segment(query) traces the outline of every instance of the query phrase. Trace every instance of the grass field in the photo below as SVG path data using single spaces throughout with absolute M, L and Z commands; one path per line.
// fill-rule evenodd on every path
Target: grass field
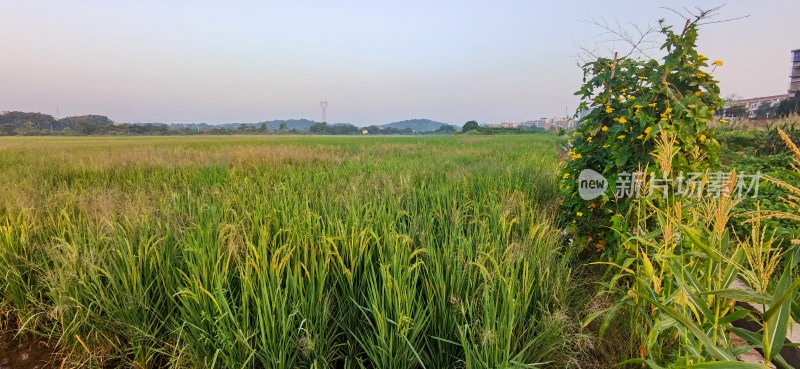
M 569 261 L 553 223 L 558 201 L 557 137 L 541 135 L 519 136 L 375 137 L 290 137 L 0 138 L 0 307 L 4 326 L 46 335 L 70 355 L 67 364 L 87 366 L 261 368 L 321 367 L 367 368 L 498 368 L 545 362 L 561 368 L 570 348 L 565 307 L 571 283 Z

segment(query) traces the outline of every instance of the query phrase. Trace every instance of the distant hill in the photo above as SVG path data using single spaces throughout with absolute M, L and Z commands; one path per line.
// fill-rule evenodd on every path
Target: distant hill
M 83 115 L 81 116 L 76 116 L 66 117 L 62 119 L 57 121 L 59 123 L 74 129 L 82 124 L 87 125 L 95 125 L 99 127 L 104 126 L 110 125 L 114 125 L 114 122 L 106 116 L 98 115 Z
M 75 126 L 69 126 L 59 123 L 56 119 L 49 115 L 38 113 L 33 113 L 14 111 L 0 113 L 0 125 L 4 126 L 0 128 L 0 129 L 17 130 L 25 129 L 26 125 L 35 129 L 48 129 L 60 130 L 66 127 L 73 128 Z
M 391 128 L 399 130 L 407 128 L 417 132 L 433 131 L 447 124 L 427 119 L 410 119 L 376 126 L 384 129 Z M 318 122 L 306 119 L 288 119 L 284 120 L 278 119 L 277 120 L 265 121 L 254 123 L 245 123 L 247 126 L 259 128 L 264 123 L 269 130 L 279 130 L 281 123 L 286 123 L 286 129 L 290 130 L 294 129 L 303 131 L 307 131 L 310 127 Z M 193 124 L 169 124 L 170 129 L 197 128 L 203 130 L 217 128 L 223 128 L 236 129 L 243 123 L 227 123 L 214 125 L 205 123 Z M 359 126 L 351 123 L 328 123 L 329 126 L 348 125 Z
M 98 127 L 109 126 L 115 124 L 108 117 L 99 115 L 70 116 L 58 120 L 49 115 L 38 113 L 34 113 L 14 111 L 0 113 L 0 132 L 6 132 L 1 134 L 7 134 L 16 131 L 35 130 L 52 131 L 60 131 L 66 128 L 73 130 L 80 128 L 83 129 L 94 127 Z
M 289 119 L 285 120 L 278 120 L 266 121 L 255 123 L 245 123 L 247 126 L 259 128 L 262 124 L 266 124 L 269 130 L 279 130 L 281 123 L 285 122 L 287 130 L 295 129 L 300 130 L 308 130 L 309 127 L 317 122 L 305 119 Z M 225 128 L 234 129 L 238 128 L 243 123 L 234 123 L 214 124 L 202 123 L 196 124 L 194 123 L 180 124 L 175 123 L 168 126 L 172 129 L 195 128 L 204 129 Z
M 427 119 L 411 119 L 402 121 L 390 123 L 379 126 L 380 127 L 387 128 L 404 129 L 409 128 L 415 131 L 421 132 L 428 131 L 433 131 L 437 129 L 446 124 L 446 123 L 439 122 Z

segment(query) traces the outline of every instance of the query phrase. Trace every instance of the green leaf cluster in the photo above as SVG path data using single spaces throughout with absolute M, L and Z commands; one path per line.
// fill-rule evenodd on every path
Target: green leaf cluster
M 571 138 L 567 159 L 564 164 L 560 188 L 565 198 L 563 203 L 564 213 L 574 240 L 581 248 L 591 244 L 601 249 L 612 235 L 607 230 L 611 217 L 615 214 L 625 214 L 631 203 L 626 198 L 615 198 L 616 183 L 619 173 L 641 171 L 660 172 L 659 164 L 655 162 L 652 155 L 656 150 L 656 140 L 660 132 L 671 133 L 677 137 L 672 144 L 678 150 L 670 165 L 675 171 L 694 172 L 717 167 L 719 147 L 713 130 L 708 125 L 714 118 L 715 111 L 723 106 L 719 88 L 711 73 L 723 62 L 711 62 L 695 49 L 698 32 L 696 24 L 689 24 L 678 34 L 661 21 L 661 32 L 666 39 L 661 48 L 667 54 L 660 60 L 642 60 L 631 57 L 600 58 L 583 66 L 584 83 L 576 94 L 582 98 L 578 111 L 589 111 Z M 602 196 L 592 201 L 580 199 L 576 178 L 586 167 L 599 172 L 609 181 L 609 188 Z

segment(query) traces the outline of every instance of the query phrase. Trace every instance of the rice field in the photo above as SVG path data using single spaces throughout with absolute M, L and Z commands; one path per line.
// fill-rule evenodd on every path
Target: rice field
M 382 137 L 250 137 L 0 138 L 0 326 L 43 336 L 64 356 L 63 367 L 197 368 L 465 368 L 564 367 L 570 344 L 566 303 L 572 285 L 568 251 L 563 248 L 556 224 L 559 137 L 544 135 L 510 136 Z

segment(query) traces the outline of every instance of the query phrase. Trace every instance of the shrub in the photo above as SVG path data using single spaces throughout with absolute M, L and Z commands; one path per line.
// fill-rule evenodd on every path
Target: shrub
M 758 152 L 761 154 L 767 154 L 788 153 L 789 151 L 785 144 L 783 143 L 778 130 L 783 130 L 792 141 L 800 141 L 800 115 L 792 114 L 775 121 L 770 124 L 766 133 L 763 148 Z
M 661 21 L 661 33 L 666 39 L 662 47 L 667 53 L 662 60 L 641 60 L 626 57 L 600 58 L 584 66 L 584 84 L 577 93 L 582 100 L 578 111 L 592 109 L 573 135 L 569 159 L 564 166 L 561 189 L 565 197 L 563 205 L 565 219 L 579 249 L 593 243 L 601 251 L 611 236 L 607 229 L 614 214 L 627 213 L 631 201 L 616 195 L 618 173 L 643 171 L 655 173 L 659 166 L 652 158 L 655 147 L 652 139 L 660 132 L 671 133 L 676 136 L 674 144 L 678 149 L 670 164 L 679 171 L 699 171 L 717 166 L 719 146 L 708 123 L 713 120 L 713 113 L 723 105 L 716 80 L 710 75 L 722 61 L 708 62 L 708 58 L 697 52 L 695 44 L 698 36 L 697 23 L 688 21 L 681 33 L 676 33 Z M 579 196 L 577 177 L 583 169 L 591 169 L 603 175 L 608 181 L 608 190 L 599 197 L 588 202 Z

